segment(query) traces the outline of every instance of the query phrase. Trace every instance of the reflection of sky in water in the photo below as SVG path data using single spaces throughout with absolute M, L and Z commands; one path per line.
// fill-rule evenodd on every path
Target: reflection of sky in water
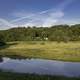
M 42 74 L 57 75 L 73 76 L 77 77 L 78 76 L 80 76 L 80 63 L 66 62 L 57 61 L 49 60 L 38 59 L 34 59 L 28 60 L 30 59 L 23 60 L 25 59 L 20 60 L 16 59 L 16 60 L 8 58 L 3 58 L 4 61 L 1 63 L 0 64 L 0 69 L 12 71 L 16 72 L 25 73 L 33 73 Z

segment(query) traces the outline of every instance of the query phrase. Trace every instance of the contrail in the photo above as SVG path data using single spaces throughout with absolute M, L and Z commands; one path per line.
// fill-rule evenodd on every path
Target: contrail
M 52 10 L 52 11 L 56 12 L 57 11 L 63 11 L 68 5 L 74 1 L 75 0 L 67 0 L 65 1 L 58 6 L 57 8 L 53 9 L 52 8 L 41 12 L 37 15 L 39 15 L 44 14 Z M 36 17 L 36 18 L 31 20 L 26 23 L 29 24 L 35 21 L 39 20 L 40 19 Z
M 1 25 L 0 29 L 4 30 L 12 27 L 17 27 L 15 25 L 4 19 L 0 18 L 0 27 Z
M 28 19 L 37 15 L 45 14 L 46 13 L 52 10 L 55 11 L 59 10 L 57 11 L 61 10 L 64 10 L 67 6 L 68 5 L 74 1 L 76 0 L 67 0 L 65 1 L 58 6 L 58 7 L 53 9 L 53 8 L 46 10 L 40 12 L 32 15 L 19 18 L 11 21 L 11 23 L 15 23 L 21 20 Z M 34 20 L 30 21 L 31 22 Z
M 64 10 L 67 6 L 77 0 L 68 0 L 64 1 L 61 5 L 60 3 L 60 10 Z
M 1 18 L 0 18 L 0 22 L 1 22 L 8 26 L 15 26 L 6 20 Z
M 51 10 L 53 9 L 49 9 L 44 11 L 43 11 L 29 16 L 26 16 L 19 18 L 12 20 L 11 23 L 14 23 L 19 21 L 25 19 L 33 17 L 37 15 L 40 15 L 46 13 Z
M 25 16 L 20 18 L 15 19 L 11 21 L 10 22 L 4 19 L 0 18 L 0 22 L 5 24 L 6 25 L 10 27 L 12 26 L 16 26 L 13 24 L 16 23 L 21 20 L 28 19 L 34 17 L 35 17 L 35 19 L 28 20 L 30 21 L 27 23 L 30 23 L 34 21 L 38 20 L 40 19 L 36 18 L 36 15 L 39 16 L 37 15 L 41 15 L 51 11 L 55 11 L 53 12 L 58 11 L 62 11 L 70 4 L 74 1 L 76 0 L 66 0 L 63 2 L 58 6 L 54 8 L 48 9 L 35 14 L 29 16 Z

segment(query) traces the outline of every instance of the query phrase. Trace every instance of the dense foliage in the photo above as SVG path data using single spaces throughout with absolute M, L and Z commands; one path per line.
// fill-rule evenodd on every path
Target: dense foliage
M 65 25 L 57 25 L 49 27 L 26 27 L 28 28 L 22 27 L 13 28 L 6 30 L 0 30 L 0 38 L 5 41 L 36 41 L 40 40 L 38 41 L 42 40 L 43 42 L 43 40 L 58 41 L 58 42 L 62 41 L 66 42 L 71 41 L 80 41 L 80 24 L 76 24 L 78 25 L 71 25 L 73 26 Z
M 6 43 L 2 41 L 0 41 L 0 47 L 4 46 L 5 44 L 6 46 Z
M 5 41 L 3 39 L 3 35 L 0 35 L 0 47 L 4 46 L 5 45 L 6 45 Z

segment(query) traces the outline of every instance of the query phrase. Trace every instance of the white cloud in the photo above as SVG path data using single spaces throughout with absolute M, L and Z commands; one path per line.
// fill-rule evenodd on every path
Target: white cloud
M 55 8 L 53 10 L 53 8 L 46 10 L 36 13 L 34 13 L 28 12 L 28 13 L 24 11 L 18 12 L 13 13 L 14 16 L 17 17 L 19 17 L 15 19 L 10 21 L 10 22 L 4 19 L 0 18 L 0 25 L 1 25 L 6 28 L 13 27 L 14 25 L 14 27 L 19 25 L 22 26 L 29 26 L 27 25 L 32 26 L 50 26 L 56 24 L 58 24 L 60 21 L 64 16 L 64 10 L 67 6 L 68 5 L 74 1 L 75 0 L 64 0 L 64 2 L 63 2 Z M 64 24 L 66 22 L 65 20 Z
M 56 11 L 56 12 L 52 10 L 53 11 L 46 12 L 48 13 L 40 14 L 39 14 L 30 18 L 32 20 L 28 21 L 25 25 L 24 23 L 24 26 L 30 26 L 28 25 L 33 26 L 44 26 L 42 27 L 54 25 L 58 20 L 64 16 L 64 12 L 60 11 Z
M 20 21 L 27 19 L 25 20 L 29 19 L 29 18 L 34 16 L 35 14 L 30 12 L 24 11 L 21 11 L 17 12 L 13 12 L 12 15 L 13 16 L 17 18 L 11 21 L 11 23 L 13 23 L 22 22 Z
M 80 24 L 80 19 L 61 19 L 60 22 L 59 20 L 57 24 L 68 24 L 69 25 Z
M 45 19 L 44 20 L 43 26 L 49 26 L 53 25 L 58 22 L 58 20 L 64 16 L 64 13 L 60 11 L 55 12 L 49 13 L 49 16 Z
M 12 24 L 8 21 L 4 19 L 0 18 L 0 29 L 4 29 L 14 27 L 16 26 Z
M 13 23 L 17 23 L 22 21 L 23 22 L 24 20 L 25 23 L 21 25 L 28 26 L 26 25 L 31 25 L 35 26 L 33 25 L 38 26 L 36 25 L 41 26 L 47 26 L 57 23 L 57 21 L 60 21 L 58 20 L 64 16 L 64 11 L 63 11 L 67 5 L 71 3 L 72 2 L 74 1 L 72 0 L 66 0 L 64 1 L 59 5 L 55 8 L 53 10 L 53 8 L 39 12 L 40 13 L 34 13 L 36 14 L 32 13 L 28 13 L 30 14 L 26 13 L 26 16 L 24 12 L 22 13 L 15 13 L 19 16 L 23 16 L 21 17 L 11 21 Z M 25 15 L 25 16 L 24 17 L 24 15 Z
M 9 23 L 7 20 L 0 18 L 0 22 L 2 22 L 1 25 L 3 23 L 7 25 L 8 26 L 13 26 L 13 24 Z

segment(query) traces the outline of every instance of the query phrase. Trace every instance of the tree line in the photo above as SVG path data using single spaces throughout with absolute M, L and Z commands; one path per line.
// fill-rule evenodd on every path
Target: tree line
M 45 40 L 51 41 L 55 41 L 59 42 L 64 41 L 64 42 L 73 41 L 80 41 L 80 24 L 76 24 L 74 25 L 70 25 L 72 26 L 66 25 L 57 25 L 49 27 L 35 27 L 37 26 L 29 27 L 21 27 L 13 28 L 6 30 L 0 30 L 0 41 L 6 41 L 4 42 L 15 41 L 47 41 Z

